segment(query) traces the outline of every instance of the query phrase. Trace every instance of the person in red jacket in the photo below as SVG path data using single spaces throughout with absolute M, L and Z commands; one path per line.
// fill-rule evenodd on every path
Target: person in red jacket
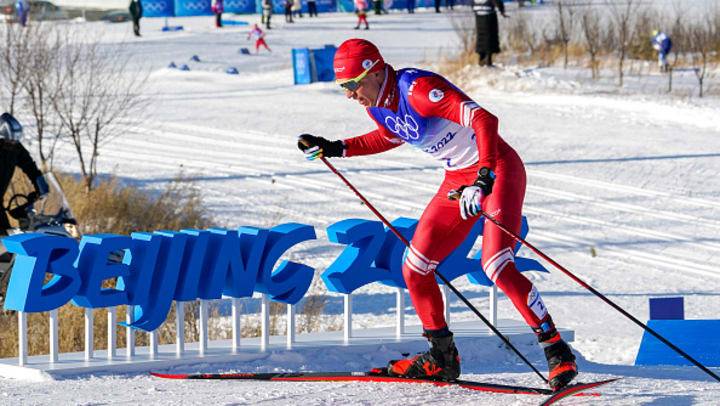
M 267 51 L 272 52 L 271 50 L 265 41 L 265 34 L 262 29 L 257 25 L 259 24 L 254 24 L 252 30 L 248 34 L 247 39 L 254 37 L 256 41 L 255 42 L 256 55 L 262 45 Z
M 365 23 L 365 29 L 368 30 L 369 26 L 367 18 L 367 12 L 368 4 L 366 0 L 354 0 L 355 10 L 358 17 L 357 23 L 354 29 L 360 29 L 361 24 Z
M 525 166 L 517 153 L 498 135 L 498 119 L 439 74 L 412 68 L 396 70 L 386 63 L 375 45 L 364 39 L 349 39 L 339 47 L 334 58 L 334 68 L 338 84 L 344 88 L 346 96 L 362 105 L 378 128 L 361 136 L 334 141 L 308 134 L 299 135 L 298 146 L 310 160 L 320 157 L 351 157 L 379 153 L 407 143 L 420 149 L 439 161 L 445 169 L 445 178 L 421 216 L 403 265 L 403 276 L 431 349 L 414 357 L 389 362 L 389 372 L 393 375 L 453 380 L 460 376 L 460 361 L 453 337 L 444 317 L 443 301 L 434 272 L 439 263 L 464 240 L 477 220 L 481 209 L 518 233 L 521 226 L 521 214 L 526 184 Z M 546 355 L 550 370 L 549 385 L 555 389 L 567 385 L 577 374 L 575 359 L 570 347 L 561 337 L 537 290 L 530 281 L 517 270 L 514 263 L 513 240 L 492 223 L 486 221 L 482 242 L 482 264 L 484 272 L 509 298 L 536 335 Z M 459 202 L 447 197 L 460 195 Z

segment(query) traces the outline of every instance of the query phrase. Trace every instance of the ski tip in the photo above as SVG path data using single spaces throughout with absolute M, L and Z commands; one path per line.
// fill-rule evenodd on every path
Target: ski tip
M 580 382 L 569 386 L 572 387 L 585 388 L 587 389 L 596 387 L 611 383 L 617 381 L 621 379 L 620 377 L 615 377 L 613 378 L 609 378 L 609 379 L 591 382 L 585 383 Z M 560 389 L 561 391 L 564 389 Z
M 167 374 L 155 372 L 150 371 L 152 372 L 149 372 L 150 375 L 155 377 L 167 379 L 182 379 L 186 376 L 178 374 Z
M 599 381 L 584 383 L 577 383 L 566 386 L 556 391 L 540 405 L 545 406 L 554 404 L 567 397 L 572 396 L 600 396 L 600 394 L 596 392 L 584 392 L 616 381 L 620 379 L 620 376 L 608 379 Z

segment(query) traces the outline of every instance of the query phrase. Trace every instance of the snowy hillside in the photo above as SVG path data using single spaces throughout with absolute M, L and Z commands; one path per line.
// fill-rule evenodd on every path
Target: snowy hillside
M 648 297 L 683 295 L 687 318 L 720 318 L 720 177 L 720 100 L 711 98 L 699 102 L 648 93 L 631 96 L 610 87 L 593 92 L 556 83 L 578 83 L 579 75 L 559 69 L 539 70 L 529 77 L 518 77 L 511 69 L 491 72 L 474 67 L 467 70 L 469 96 L 500 118 L 500 133 L 524 158 L 529 176 L 525 210 L 531 228 L 527 239 L 640 319 L 648 320 Z M 106 42 L 128 41 L 127 49 L 151 75 L 147 94 L 154 97 L 145 122 L 101 150 L 100 171 L 149 188 L 160 187 L 181 172 L 202 188 L 205 201 L 220 226 L 271 225 L 294 221 L 313 225 L 320 234 L 327 225 L 349 217 L 373 218 L 371 213 L 320 162 L 306 162 L 295 146 L 296 135 L 306 132 L 330 138 L 342 138 L 367 132 L 374 127 L 362 107 L 344 97 L 333 83 L 293 86 L 289 50 L 299 46 L 322 47 L 358 35 L 376 42 L 390 65 L 432 67 L 440 56 L 455 53 L 456 36 L 446 15 L 422 12 L 411 16 L 397 13 L 377 18 L 370 16 L 371 31 L 353 31 L 354 15 L 327 15 L 289 25 L 278 24 L 266 37 L 273 54 L 241 55 L 237 49 L 249 46 L 246 28 L 213 29 L 211 18 L 172 19 L 187 29 L 180 33 L 160 33 L 162 21 L 143 20 L 143 38 L 131 39 L 129 25 L 87 24 L 87 30 L 107 30 Z M 538 399 L 519 396 L 477 394 L 458 389 L 380 384 L 332 383 L 174 382 L 142 376 L 113 376 L 34 384 L 0 380 L 0 404 L 96 404 L 100 403 L 153 404 L 434 404 L 535 405 Z M 692 368 L 633 368 L 642 331 L 559 272 L 531 275 L 558 325 L 576 330 L 575 348 L 581 355 L 581 379 L 586 381 L 608 376 L 624 376 L 623 380 L 604 389 L 602 399 L 574 399 L 565 404 L 660 405 L 717 404 L 720 384 Z M 333 161 L 387 217 L 418 217 L 442 178 L 442 170 L 427 156 L 406 146 L 376 156 Z M 248 363 L 227 365 L 227 370 L 257 371 L 367 369 L 397 354 L 366 354 L 331 349 L 321 356 L 300 352 L 259 355 Z M 538 385 L 537 378 L 501 348 L 476 348 L 469 344 L 460 348 L 466 379 Z M 394 302 L 382 298 L 392 290 L 374 285 L 359 292 L 356 326 L 392 325 Z M 300 245 L 292 258 L 323 271 L 339 252 L 321 235 L 317 241 Z M 487 292 L 461 278 L 455 284 L 481 308 L 486 308 Z M 453 301 L 452 320 L 474 320 L 475 316 L 458 301 Z M 55 165 L 74 172 L 73 152 L 66 145 Z M 500 317 L 520 319 L 508 300 L 501 298 Z M 165 68 L 171 61 L 190 64 L 190 73 Z M 545 362 L 537 349 L 526 349 L 537 366 Z M 223 73 L 229 65 L 240 69 L 238 77 Z M 334 300 L 328 310 L 338 318 L 341 311 Z M 197 53 L 203 62 L 188 62 Z M 523 256 L 536 257 L 524 249 Z

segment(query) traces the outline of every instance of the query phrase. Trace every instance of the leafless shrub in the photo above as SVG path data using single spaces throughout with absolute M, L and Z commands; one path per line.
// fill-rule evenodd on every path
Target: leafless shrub
M 329 298 L 325 295 L 310 295 L 305 298 L 303 307 L 301 313 L 302 317 L 298 325 L 298 332 L 311 332 L 319 329 L 322 321 L 321 316 Z
M 633 37 L 636 33 L 634 28 L 633 19 L 637 14 L 640 2 L 636 0 L 623 0 L 620 2 L 611 2 L 607 3 L 610 11 L 610 16 L 615 33 L 617 57 L 617 64 L 618 82 L 619 86 L 623 86 L 624 76 L 624 66 Z
M 510 20 L 506 30 L 507 34 L 507 42 L 510 49 L 532 55 L 536 53 L 538 46 L 538 34 L 534 28 L 528 14 L 524 12 L 519 12 L 514 14 Z
M 129 123 L 125 120 L 139 117 L 145 104 L 140 92 L 147 79 L 147 74 L 129 72 L 130 58 L 124 48 L 124 44 L 101 46 L 100 38 L 80 38 L 79 34 L 70 31 L 63 37 L 68 39 L 63 45 L 60 61 L 57 65 L 57 77 L 62 78 L 53 101 L 55 111 L 77 153 L 81 174 L 85 182 L 85 190 L 89 192 L 97 175 L 97 163 L 100 147 L 123 132 Z
M 450 21 L 454 31 L 457 36 L 461 48 L 461 52 L 466 53 L 475 53 L 477 36 L 476 33 L 476 28 L 474 16 L 472 13 L 454 13 L 450 15 Z
M 590 67 L 593 81 L 597 79 L 599 75 L 599 66 L 598 55 L 601 50 L 603 35 L 601 17 L 595 9 L 587 7 L 581 15 L 580 20 L 580 25 L 582 33 L 583 42 L 585 46 L 585 49 L 590 58 Z
M 575 26 L 575 16 L 576 14 L 573 1 L 569 0 L 558 0 L 556 10 L 556 36 L 561 45 L 564 58 L 564 68 L 567 69 L 569 56 L 568 51 L 569 44 L 572 39 Z
M 699 97 L 703 97 L 705 81 L 713 64 L 712 54 L 718 52 L 717 44 L 720 31 L 718 31 L 717 12 L 713 12 L 709 9 L 703 16 L 689 25 L 687 29 L 690 46 L 688 53 L 695 69 L 695 74 L 698 81 L 699 89 Z
M 634 19 L 633 28 L 634 35 L 632 36 L 628 52 L 630 58 L 644 60 L 655 60 L 656 53 L 652 46 L 650 39 L 653 31 L 663 29 L 664 25 L 659 16 L 654 10 L 646 9 L 640 9 Z
M 52 169 L 52 160 L 56 144 L 60 138 L 60 128 L 53 128 L 54 114 L 51 101 L 56 95 L 59 79 L 53 74 L 56 73 L 55 67 L 59 60 L 62 40 L 59 32 L 50 26 L 37 23 L 28 27 L 28 33 L 32 34 L 30 41 L 31 46 L 26 63 L 27 72 L 23 87 L 26 96 L 25 107 L 30 110 L 35 120 L 35 139 L 37 143 L 37 149 L 41 164 L 45 171 Z
M 18 97 L 21 95 L 22 89 L 28 73 L 28 56 L 31 50 L 31 40 L 37 28 L 33 25 L 25 28 L 17 24 L 0 24 L 0 31 L 3 37 L 2 42 L 0 42 L 0 88 L 3 98 L 8 99 L 7 109 L 11 114 L 15 114 L 15 110 Z

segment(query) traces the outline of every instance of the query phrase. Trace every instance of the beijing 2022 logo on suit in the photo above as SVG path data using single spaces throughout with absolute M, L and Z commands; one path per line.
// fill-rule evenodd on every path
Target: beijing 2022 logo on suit
M 419 126 L 411 115 L 405 114 L 404 121 L 401 117 L 387 116 L 385 119 L 386 128 L 393 133 L 405 140 L 417 140 L 420 136 L 418 132 Z

